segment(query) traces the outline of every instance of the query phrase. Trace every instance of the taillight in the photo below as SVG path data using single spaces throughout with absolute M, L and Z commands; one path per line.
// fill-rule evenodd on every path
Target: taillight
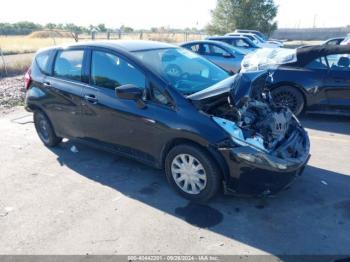
M 26 73 L 24 77 L 25 86 L 26 90 L 28 90 L 31 83 L 32 78 L 31 77 L 31 68 L 29 68 Z

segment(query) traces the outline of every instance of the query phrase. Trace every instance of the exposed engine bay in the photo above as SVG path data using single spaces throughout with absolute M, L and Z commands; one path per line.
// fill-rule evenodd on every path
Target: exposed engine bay
M 209 112 L 215 116 L 214 120 L 221 125 L 230 125 L 230 128 L 235 129 L 236 137 L 244 140 L 248 143 L 253 145 L 265 151 L 273 150 L 279 142 L 285 138 L 292 122 L 293 113 L 288 108 L 282 107 L 271 106 L 268 104 L 254 99 L 246 98 L 241 101 L 240 102 L 239 106 L 235 106 L 230 103 L 230 98 L 227 104 L 222 107 L 214 108 Z M 231 123 L 227 123 L 228 119 Z
M 229 92 L 213 96 L 208 96 L 204 99 L 197 100 L 196 104 L 199 109 L 212 117 L 214 121 L 230 134 L 235 143 L 242 146 L 250 146 L 260 151 L 271 154 L 283 159 L 297 158 L 304 153 L 303 142 L 298 133 L 298 129 L 301 129 L 300 124 L 288 107 L 278 106 L 274 104 L 269 93 L 264 91 L 264 87 L 266 82 L 266 74 L 259 79 L 255 79 L 254 84 L 247 86 L 244 85 L 244 79 L 237 77 L 234 82 Z M 285 142 L 291 139 L 292 136 L 296 136 L 294 140 L 289 142 L 285 147 Z

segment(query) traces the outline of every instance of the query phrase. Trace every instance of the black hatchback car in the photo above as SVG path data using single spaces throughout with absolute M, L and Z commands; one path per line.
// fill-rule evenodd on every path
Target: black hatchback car
M 276 193 L 292 181 L 295 176 L 301 173 L 309 157 L 309 142 L 307 134 L 287 108 L 277 107 L 269 103 L 266 96 L 261 96 L 253 84 L 263 82 L 261 76 L 257 80 L 253 74 L 229 76 L 228 73 L 200 56 L 184 49 L 164 43 L 143 41 L 111 41 L 86 43 L 50 48 L 37 53 L 30 69 L 25 76 L 27 110 L 34 112 L 35 127 L 42 142 L 47 146 L 52 147 L 58 145 L 63 137 L 73 139 L 123 155 L 164 170 L 169 181 L 179 193 L 191 200 L 205 201 L 211 198 L 223 185 L 225 192 L 235 194 L 265 195 Z

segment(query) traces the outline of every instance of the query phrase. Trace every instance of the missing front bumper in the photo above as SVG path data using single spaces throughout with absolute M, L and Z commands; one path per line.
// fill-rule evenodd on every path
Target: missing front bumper
M 302 142 L 303 149 L 303 153 L 296 158 L 284 159 L 279 158 L 276 156 L 259 152 L 253 148 L 249 147 L 245 147 L 223 148 L 219 149 L 227 164 L 228 164 L 229 174 L 229 178 L 225 182 L 224 188 L 226 193 L 237 195 L 262 196 L 273 195 L 281 191 L 290 185 L 296 177 L 301 175 L 310 158 L 310 143 L 306 132 L 299 133 L 303 138 Z M 290 143 L 291 139 L 287 142 Z

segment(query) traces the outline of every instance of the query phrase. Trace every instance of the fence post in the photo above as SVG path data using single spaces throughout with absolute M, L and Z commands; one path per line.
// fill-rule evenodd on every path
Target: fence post
M 187 42 L 188 40 L 188 32 L 185 32 L 184 35 L 184 41 Z
M 110 31 L 107 31 L 107 40 L 110 40 Z
M 54 31 L 52 30 L 48 31 L 50 32 L 50 35 L 53 40 L 54 44 L 55 46 L 56 44 L 56 39 L 55 41 Z
M 5 76 L 7 76 L 8 75 L 7 70 L 7 69 L 4 57 L 1 47 L 0 48 L 0 55 L 2 59 L 3 64 L 5 72 Z
M 139 39 L 142 40 L 143 38 L 143 31 L 141 31 L 140 34 Z

